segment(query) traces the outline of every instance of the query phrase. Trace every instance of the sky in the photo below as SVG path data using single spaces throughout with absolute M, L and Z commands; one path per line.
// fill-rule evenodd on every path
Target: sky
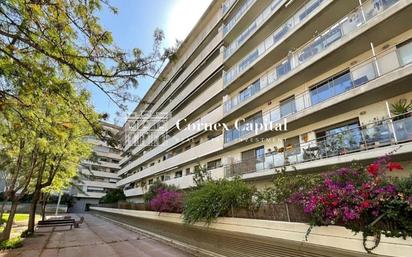
M 134 48 L 139 48 L 144 52 L 150 52 L 153 41 L 153 33 L 156 28 L 162 29 L 165 34 L 165 39 L 164 43 L 165 47 L 173 46 L 177 39 L 182 41 L 191 30 L 211 2 L 211 0 L 113 0 L 109 2 L 114 6 L 118 8 L 119 12 L 115 15 L 105 8 L 98 15 L 103 26 L 108 30 L 112 32 L 115 43 L 120 47 L 128 51 Z M 116 113 L 118 110 L 117 105 L 113 103 L 101 92 L 95 88 L 91 88 L 93 104 L 98 112 L 109 114 L 109 122 L 113 122 L 122 125 L 126 117 L 117 117 Z M 132 92 L 132 93 L 142 98 L 154 80 L 151 79 L 144 79 L 140 78 L 138 89 Z M 128 103 L 129 114 L 136 107 L 138 103 Z

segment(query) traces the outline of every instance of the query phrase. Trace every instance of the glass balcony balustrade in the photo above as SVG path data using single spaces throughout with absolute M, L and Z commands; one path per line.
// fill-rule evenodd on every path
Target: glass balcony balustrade
M 224 2 L 222 6 L 222 10 L 224 16 L 225 15 L 236 1 L 237 0 L 228 0 Z
M 267 52 L 269 48 L 272 48 L 288 35 L 295 28 L 300 24 L 306 21 L 309 15 L 320 7 L 322 2 L 327 0 L 312 0 L 308 2 L 301 8 L 290 18 L 283 24 L 261 43 L 252 51 L 247 55 L 237 64 L 229 70 L 224 74 L 224 85 L 228 85 L 232 81 L 241 73 L 249 67 L 251 63 Z
M 245 0 L 244 2 L 235 15 L 230 19 L 228 23 L 226 23 L 223 27 L 223 32 L 225 36 L 229 31 L 231 31 L 236 24 L 247 11 L 252 4 L 256 2 L 256 0 Z
M 254 32 L 275 13 L 279 10 L 282 5 L 282 3 L 287 2 L 284 0 L 274 0 L 269 6 L 265 8 L 261 14 L 234 40 L 229 46 L 224 49 L 224 58 L 226 59 L 232 55 Z
M 371 9 L 367 7 L 373 2 L 369 1 L 353 11 L 339 22 L 327 30 L 319 36 L 302 47 L 294 53 L 284 59 L 273 69 L 263 75 L 260 79 L 260 86 L 259 91 L 254 92 L 254 95 L 258 94 L 262 89 L 268 87 L 274 87 L 281 78 L 309 60 L 329 48 L 332 43 L 337 41 L 356 29 L 365 22 L 362 17 L 362 9 Z M 365 65 L 353 74 L 356 81 L 352 82 L 356 85 L 360 85 L 372 79 L 376 76 L 374 68 L 374 64 L 370 63 Z M 251 97 L 241 100 L 238 94 L 235 97 L 226 101 L 224 111 L 228 113 L 242 103 L 248 101 Z M 404 48 L 403 52 L 404 59 L 400 60 L 402 65 L 409 63 L 412 58 L 411 49 L 412 51 L 412 45 L 408 48 Z M 380 12 L 386 9 L 392 4 L 392 5 L 400 0 L 394 0 L 390 1 L 385 1 L 385 5 L 383 5 L 379 8 Z M 253 55 L 248 55 L 250 58 L 242 60 L 245 63 L 253 63 L 253 57 L 259 53 L 255 51 Z M 380 72 L 384 72 L 392 66 L 388 65 L 381 68 Z M 376 17 L 376 12 L 369 11 L 367 17 L 371 17 L 371 13 L 375 13 Z M 399 61 L 395 61 L 394 64 L 399 66 Z M 386 60 L 380 60 L 385 64 Z M 386 57 L 391 59 L 391 56 Z
M 324 137 L 319 137 L 315 140 L 309 141 L 294 145 L 288 145 L 274 152 L 261 157 L 242 161 L 225 166 L 225 176 L 230 177 L 250 173 L 278 168 L 290 165 L 295 165 L 301 163 L 314 161 L 338 156 L 342 156 L 353 153 L 357 153 L 395 144 L 410 142 L 412 141 L 412 112 L 392 118 L 379 121 L 362 126 L 347 126 L 346 129 L 337 129 L 335 133 L 330 133 Z
M 297 114 L 302 111 L 326 102 L 331 101 L 336 97 L 365 84 L 368 82 L 399 68 L 412 63 L 412 41 L 408 41 L 400 46 L 388 49 L 374 56 L 369 58 L 345 71 L 334 76 L 310 88 L 309 90 L 283 101 L 277 106 L 262 114 L 262 121 L 264 124 L 277 123 L 281 123 L 284 118 L 292 119 Z M 225 134 L 230 132 L 231 136 L 225 137 L 225 143 L 230 143 L 231 141 L 240 140 L 248 135 L 230 131 L 226 131 Z M 258 88 L 255 88 L 255 95 Z M 227 108 L 227 102 L 224 107 Z M 242 99 L 238 97 L 239 101 Z
M 273 83 L 314 57 L 328 49 L 336 42 L 350 34 L 364 24 L 398 2 L 400 0 L 375 0 L 365 2 L 321 34 L 286 57 L 276 66 L 271 74 L 269 84 Z M 261 43 L 257 48 L 252 51 L 238 63 L 225 73 L 224 71 L 224 85 L 227 86 L 246 70 L 252 66 L 257 59 L 265 54 L 289 34 L 299 24 L 305 21 L 309 15 L 319 8 L 324 0 L 312 0 L 296 13 L 283 25 Z

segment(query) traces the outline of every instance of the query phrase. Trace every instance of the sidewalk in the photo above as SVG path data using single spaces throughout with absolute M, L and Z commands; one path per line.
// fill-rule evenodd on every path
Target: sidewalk
M 145 257 L 155 257 L 159 256 L 172 257 L 192 256 L 187 253 L 137 233 L 127 230 L 112 223 L 107 222 L 94 216 L 88 214 L 84 214 L 85 222 L 78 228 L 70 230 L 64 227 L 56 227 L 53 232 L 51 228 L 45 228 L 37 232 L 35 237 L 26 239 L 22 248 L 0 252 L 0 257 L 97 257 L 130 257 L 134 256 Z

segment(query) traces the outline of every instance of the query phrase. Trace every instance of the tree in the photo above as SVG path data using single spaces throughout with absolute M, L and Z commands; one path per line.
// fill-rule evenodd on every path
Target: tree
M 121 108 L 126 108 L 123 102 L 134 98 L 128 91 L 138 85 L 138 78 L 144 76 L 156 78 L 158 73 L 164 62 L 173 57 L 173 49 L 162 49 L 161 45 L 164 35 L 159 29 L 154 32 L 153 52 L 145 55 L 140 49 L 136 48 L 129 54 L 116 46 L 111 33 L 101 26 L 97 14 L 104 8 L 109 8 L 114 14 L 119 11 L 106 0 L 13 0 L 13 1 L 0 1 L 0 69 L 8 80 L 14 77 L 23 77 L 36 83 L 38 88 L 53 86 L 48 84 L 41 84 L 43 78 L 47 78 L 49 74 L 55 72 L 62 77 L 70 76 L 70 81 L 80 85 L 85 83 L 95 86 L 103 92 Z M 3 88 L 0 92 L 0 101 L 12 97 L 17 97 L 10 88 Z
M 161 66 L 172 54 L 172 50 L 160 48 L 164 33 L 157 30 L 154 34 L 154 44 L 152 53 L 145 55 L 138 49 L 134 49 L 130 55 L 116 46 L 109 31 L 105 30 L 99 23 L 97 12 L 103 8 L 109 8 L 114 12 L 118 11 L 105 0 L 13 0 L 0 2 L 0 140 L 2 159 L 8 162 L 5 166 L 7 185 L 5 194 L 12 203 L 9 219 L 1 236 L 0 241 L 8 239 L 18 202 L 28 193 L 33 192 L 33 202 L 37 202 L 42 189 L 67 179 L 73 174 L 73 166 L 77 166 L 82 155 L 86 155 L 87 149 L 75 149 L 74 141 L 80 142 L 83 133 L 93 134 L 113 145 L 115 141 L 111 140 L 111 135 L 106 134 L 99 122 L 99 117 L 88 103 L 89 94 L 85 89 L 91 85 L 97 87 L 121 108 L 125 108 L 124 101 L 134 98 L 127 91 L 137 86 L 138 78 L 142 76 L 156 77 Z
M 4 122 L 0 123 L 0 145 L 2 145 L 1 153 L 10 163 L 7 168 L 10 178 L 6 192 L 12 204 L 8 221 L 0 239 L 5 240 L 9 238 L 14 215 L 19 201 L 28 193 L 33 193 L 31 213 L 29 221 L 29 230 L 34 227 L 34 217 L 36 206 L 42 189 L 49 186 L 56 188 L 64 188 L 77 171 L 80 161 L 88 157 L 91 152 L 90 146 L 83 139 L 86 135 L 90 135 L 93 131 L 86 120 L 82 118 L 82 114 L 66 105 L 64 98 L 58 97 L 46 90 L 37 88 L 33 86 L 32 90 L 23 90 L 18 93 L 18 100 L 9 103 L 9 108 L 0 111 L 1 118 Z M 82 113 L 86 113 L 90 122 L 97 123 L 99 117 L 87 103 L 89 97 L 88 93 L 83 91 L 79 93 L 73 89 L 65 93 L 80 103 L 78 107 L 82 109 Z
M 122 189 L 112 189 L 107 192 L 105 196 L 104 196 L 100 199 L 99 203 L 117 203 L 118 201 L 122 201 L 126 200 L 126 197 Z

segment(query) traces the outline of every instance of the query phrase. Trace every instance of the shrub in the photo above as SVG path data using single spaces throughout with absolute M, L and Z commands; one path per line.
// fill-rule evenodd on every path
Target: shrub
M 99 203 L 117 203 L 118 201 L 122 201 L 126 200 L 126 197 L 122 189 L 113 189 L 109 191 L 108 191 L 105 196 L 100 199 Z
M 236 208 L 248 208 L 252 200 L 252 197 L 254 190 L 248 187 L 246 183 L 237 178 L 233 180 L 222 179 L 217 181 L 209 181 L 187 194 L 184 200 L 184 206 L 183 213 L 185 223 L 194 223 L 200 221 L 204 221 L 209 224 L 215 219 L 220 216 L 227 215 L 228 213 Z
M 23 246 L 23 239 L 22 241 L 21 237 L 16 237 L 14 238 L 13 238 L 6 240 L 2 242 L 0 242 L 0 250 L 11 249 L 13 249 L 18 248 Z
M 169 191 L 168 191 L 164 189 L 159 189 L 155 197 L 150 200 L 149 205 L 151 209 L 160 212 L 181 212 L 182 210 L 182 206 L 183 196 L 182 192 L 174 191 L 173 190 Z
M 392 162 L 386 157 L 382 157 L 365 168 L 358 169 L 352 168 L 341 168 L 324 176 L 322 183 L 310 189 L 306 192 L 302 191 L 293 195 L 290 200 L 299 203 L 303 206 L 305 212 L 311 216 L 311 226 L 317 225 L 317 226 L 334 224 L 341 225 L 355 232 L 362 232 L 364 237 L 364 247 L 369 252 L 378 246 L 381 234 L 391 237 L 404 237 L 412 235 L 412 222 L 410 218 L 412 214 L 412 200 L 409 187 L 412 183 L 412 179 L 403 180 L 399 179 L 397 184 L 385 175 L 386 171 L 391 171 L 397 169 L 402 169 L 399 163 Z M 375 245 L 371 248 L 366 246 L 366 240 L 367 236 L 376 236 Z
M 160 181 L 155 181 L 149 188 L 147 192 L 144 195 L 144 199 L 145 203 L 148 203 L 157 195 L 158 191 L 162 189 L 168 191 L 177 191 L 177 187 L 170 185 L 165 184 Z

